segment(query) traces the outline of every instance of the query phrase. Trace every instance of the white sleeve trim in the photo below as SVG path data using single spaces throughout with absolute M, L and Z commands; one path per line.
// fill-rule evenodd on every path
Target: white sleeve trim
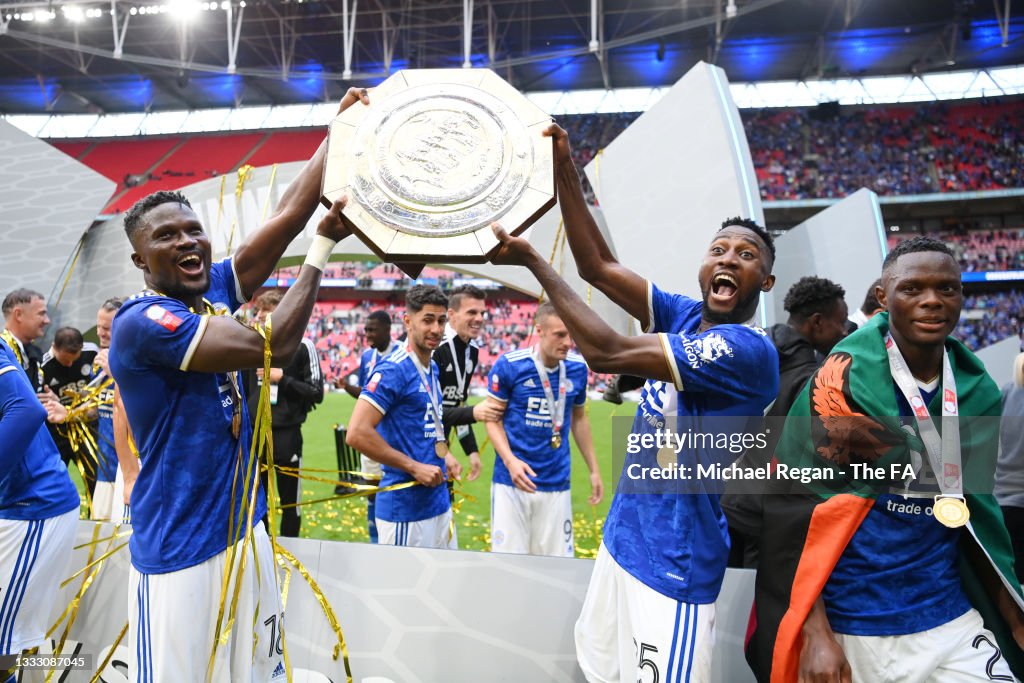
M 311 381 L 315 384 L 323 382 L 322 371 L 320 365 L 318 353 L 312 341 L 304 337 L 301 343 L 306 347 L 309 358 L 311 377 Z
M 180 371 L 188 371 L 190 363 L 195 352 L 199 345 L 208 325 L 209 319 L 209 315 L 200 316 L 199 326 L 193 336 L 179 367 Z
M 14 371 L 18 368 L 15 368 L 13 365 L 2 368 L 0 368 L 0 376 L 8 372 Z
M 667 334 L 663 333 L 659 333 L 658 337 L 661 342 L 664 353 L 673 377 L 675 387 L 680 391 L 684 391 L 684 387 L 674 355 Z
M 242 291 L 241 286 L 235 267 L 234 255 L 230 259 L 230 264 L 234 285 L 236 300 L 241 304 L 245 304 L 249 302 Z
M 362 400 L 368 403 L 378 410 L 382 415 L 386 415 L 387 411 L 376 402 L 372 399 L 365 395 L 365 393 L 361 393 L 358 400 Z
M 487 390 L 486 395 L 486 396 L 495 400 L 502 403 L 508 403 L 508 399 L 505 399 L 501 398 Z
M 653 287 L 651 281 L 647 279 L 646 284 L 646 298 L 648 317 L 648 321 L 643 330 L 644 333 L 649 333 L 653 330 L 655 325 L 653 307 Z

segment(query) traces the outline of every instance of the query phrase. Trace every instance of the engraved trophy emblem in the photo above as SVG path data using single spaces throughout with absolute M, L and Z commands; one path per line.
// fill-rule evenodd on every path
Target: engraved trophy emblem
M 414 278 L 426 262 L 484 263 L 498 245 L 488 226 L 498 220 L 513 234 L 521 233 L 555 204 L 552 141 L 540 135 L 552 119 L 489 69 L 428 69 L 398 71 L 373 91 L 371 107 L 351 107 L 331 122 L 322 196 L 325 205 L 347 193 L 350 202 L 342 215 L 351 228 L 382 260 L 398 264 Z

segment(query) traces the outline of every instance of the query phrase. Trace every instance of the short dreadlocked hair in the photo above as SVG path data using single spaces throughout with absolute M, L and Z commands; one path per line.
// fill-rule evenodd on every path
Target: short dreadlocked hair
M 192 208 L 188 199 L 180 191 L 157 191 L 137 201 L 126 213 L 124 217 L 124 228 L 129 240 L 132 240 L 137 231 L 143 226 L 145 215 L 154 208 L 166 203 L 177 203 Z
M 835 306 L 845 297 L 845 291 L 843 287 L 827 279 L 814 276 L 805 276 L 796 282 L 788 291 L 784 300 L 784 308 L 790 315 L 790 319 L 796 322 L 802 322 L 816 313 L 827 314 L 834 310 Z
M 739 217 L 733 217 L 723 221 L 720 230 L 733 226 L 746 228 L 758 235 L 768 248 L 771 256 L 769 267 L 773 266 L 776 258 L 776 249 L 773 238 L 769 232 L 752 219 Z
M 944 242 L 927 236 L 920 235 L 900 242 L 888 254 L 884 260 L 882 268 L 883 274 L 893 266 L 900 257 L 908 254 L 932 252 L 944 254 L 956 261 L 956 257 L 952 251 Z

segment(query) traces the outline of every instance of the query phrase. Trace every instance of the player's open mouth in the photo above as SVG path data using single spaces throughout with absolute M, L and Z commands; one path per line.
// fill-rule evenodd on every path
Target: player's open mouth
M 193 276 L 201 274 L 203 270 L 203 260 L 201 256 L 197 254 L 189 254 L 178 259 L 177 264 L 180 269 L 188 275 Z
M 738 291 L 738 282 L 733 276 L 726 273 L 720 273 L 713 276 L 711 283 L 711 293 L 714 298 L 720 301 L 725 302 L 734 298 Z

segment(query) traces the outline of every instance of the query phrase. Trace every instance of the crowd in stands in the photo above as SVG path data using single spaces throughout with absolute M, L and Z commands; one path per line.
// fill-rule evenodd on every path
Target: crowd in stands
M 1010 337 L 1017 336 L 1024 342 L 1024 291 L 1020 289 L 965 297 L 962 316 L 954 335 L 972 350 L 976 351 Z
M 956 254 L 963 272 L 974 272 L 1024 270 L 1024 229 L 1006 230 L 949 232 L 936 233 L 932 235 L 948 244 Z M 890 235 L 889 240 L 890 249 L 898 242 L 911 236 L 907 234 L 903 236 Z
M 1020 160 L 1024 155 L 1024 100 L 1002 99 L 886 106 L 877 108 L 841 107 L 743 110 L 741 114 L 762 196 L 766 200 L 843 197 L 865 186 L 884 195 L 983 190 L 1024 187 Z M 56 146 L 120 184 L 107 211 L 123 211 L 138 198 L 155 190 L 181 187 L 215 175 L 228 174 L 228 191 L 234 190 L 234 171 L 243 164 L 261 166 L 309 158 L 324 135 L 319 130 L 238 133 L 128 140 L 53 141 Z M 557 121 L 569 132 L 576 163 L 582 168 L 641 114 L 614 113 L 559 116 Z
M 401 318 L 404 308 L 402 304 L 379 301 L 344 301 L 340 302 L 319 302 L 315 305 L 307 330 L 307 337 L 314 341 L 326 380 L 330 383 L 347 381 L 349 375 L 357 372 L 361 353 L 367 348 L 362 327 L 369 313 L 375 310 L 386 310 L 394 321 L 393 334 L 397 336 L 403 332 Z M 474 371 L 475 384 L 480 388 L 486 387 L 486 378 L 498 357 L 506 352 L 532 344 L 532 335 L 537 303 L 496 298 L 488 301 L 488 312 L 477 344 L 480 348 L 478 367 Z M 591 374 L 591 388 L 603 389 L 609 377 Z M 331 267 L 348 268 L 350 263 Z
M 928 103 L 914 107 L 894 106 L 876 109 L 839 108 L 834 115 L 821 115 L 818 109 L 763 110 L 743 112 L 744 123 L 764 200 L 845 196 L 864 186 L 884 195 L 1003 189 L 1024 186 L 1019 161 L 1024 150 L 1024 104 L 1018 101 L 984 102 L 970 104 Z

